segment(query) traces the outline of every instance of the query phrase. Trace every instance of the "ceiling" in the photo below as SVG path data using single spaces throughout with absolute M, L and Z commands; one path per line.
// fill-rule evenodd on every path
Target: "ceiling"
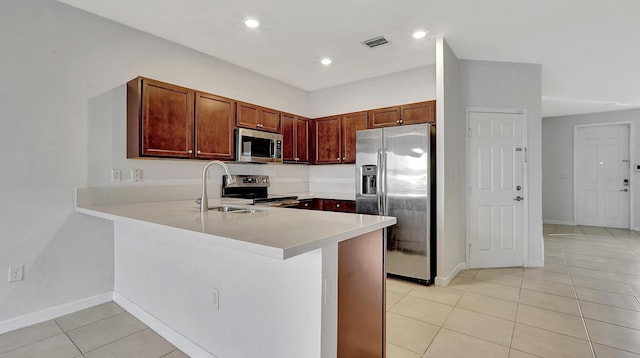
M 58 0 L 68 4 L 197 50 L 308 91 L 316 90 L 435 63 L 435 38 L 444 37 L 456 55 L 462 59 L 531 63 L 542 64 L 542 90 L 543 116 L 550 116 L 640 108 L 640 21 L 636 18 L 640 11 L 640 0 L 585 1 L 581 0 L 397 0 L 269 0 Z M 381 34 L 391 43 L 372 49 L 366 48 L 361 42 Z M 241 21 L 249 15 L 261 19 L 262 25 L 256 29 L 247 29 Z M 419 40 L 411 38 L 412 31 L 423 28 L 429 30 L 427 37 Z M 326 55 L 335 61 L 329 66 L 322 66 L 319 62 Z

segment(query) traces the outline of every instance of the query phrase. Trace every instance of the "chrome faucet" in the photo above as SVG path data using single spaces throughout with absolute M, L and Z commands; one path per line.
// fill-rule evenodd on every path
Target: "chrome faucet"
M 209 208 L 208 209 L 207 186 L 207 176 L 208 170 L 212 165 L 217 164 L 221 166 L 224 170 L 226 175 L 226 183 L 231 184 L 235 183 L 234 177 L 232 177 L 226 164 L 218 160 L 214 160 L 209 162 L 204 166 L 202 174 L 202 192 L 200 200 L 200 212 L 207 212 Z

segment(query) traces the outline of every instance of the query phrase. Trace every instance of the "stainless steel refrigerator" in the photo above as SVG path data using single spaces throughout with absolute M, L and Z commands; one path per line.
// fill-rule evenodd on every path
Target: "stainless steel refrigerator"
M 356 213 L 393 216 L 397 218 L 397 224 L 386 229 L 386 267 L 388 275 L 409 279 L 425 284 L 432 284 L 435 277 L 435 255 L 434 174 L 434 128 L 428 123 L 357 131 L 356 136 Z

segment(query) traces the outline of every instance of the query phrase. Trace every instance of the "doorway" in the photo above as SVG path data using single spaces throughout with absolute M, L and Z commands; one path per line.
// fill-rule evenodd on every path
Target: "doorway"
M 469 246 L 468 264 L 470 268 L 523 266 L 524 257 L 526 218 L 526 160 L 526 113 L 522 111 L 497 111 L 468 111 L 469 135 L 469 195 L 468 235 L 467 239 Z
M 630 197 L 631 190 L 630 179 L 630 123 L 625 123 L 611 124 L 585 125 L 574 126 L 574 218 L 576 225 L 581 225 L 630 229 Z

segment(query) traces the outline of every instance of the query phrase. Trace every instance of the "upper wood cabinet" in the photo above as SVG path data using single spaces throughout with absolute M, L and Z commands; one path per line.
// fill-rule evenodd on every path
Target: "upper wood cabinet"
M 355 156 L 356 152 L 355 147 L 356 141 L 355 139 L 356 131 L 360 130 L 367 129 L 367 112 L 356 112 L 337 116 L 333 116 L 316 119 L 314 122 L 314 141 L 313 139 L 315 157 L 314 163 L 319 164 L 328 164 L 351 163 L 355 162 Z
M 367 121 L 368 115 L 366 111 L 353 113 L 345 114 L 341 116 L 342 124 L 342 163 L 355 163 L 356 157 L 356 131 L 367 129 Z
M 431 123 L 435 124 L 435 100 L 430 101 L 421 102 L 397 106 L 376 109 L 369 111 L 369 128 L 377 128 L 391 126 L 421 123 Z
M 332 116 L 328 117 L 320 118 L 314 120 L 313 140 L 314 154 L 314 164 L 337 164 L 341 163 L 342 152 L 341 143 L 341 125 L 340 116 Z
M 233 145 L 234 101 L 229 99 L 145 78 L 139 77 L 128 82 L 127 87 L 127 158 L 146 157 L 193 158 L 212 159 L 234 159 Z
M 127 87 L 127 151 L 128 157 L 139 157 L 143 156 L 160 157 L 189 158 L 193 157 L 193 127 L 194 123 L 193 110 L 194 91 L 189 89 L 153 80 L 145 79 L 139 77 L 128 82 Z
M 201 92 L 196 92 L 195 97 L 195 157 L 203 159 L 234 159 L 234 140 L 233 136 L 235 119 L 235 102 L 230 99 Z
M 273 132 L 280 132 L 280 112 L 275 110 L 243 102 L 237 102 L 237 125 L 241 127 L 261 130 Z
M 283 113 L 281 119 L 281 125 L 283 137 L 283 159 L 285 162 L 304 163 L 309 162 L 309 119 L 290 114 Z

